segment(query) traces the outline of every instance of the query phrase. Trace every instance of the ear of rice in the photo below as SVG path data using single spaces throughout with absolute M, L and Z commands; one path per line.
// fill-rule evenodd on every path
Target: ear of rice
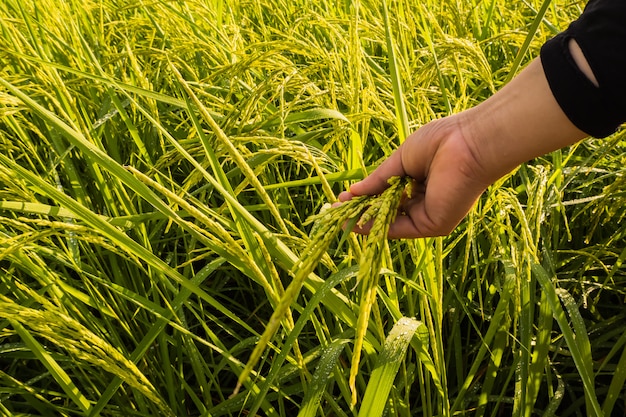
M 266 327 L 242 372 L 239 377 L 237 385 L 232 395 L 236 395 L 258 362 L 267 345 L 278 329 L 289 307 L 298 295 L 306 279 L 312 272 L 326 252 L 332 241 L 342 229 L 343 224 L 348 220 L 359 215 L 367 204 L 367 197 L 356 198 L 337 207 L 327 209 L 308 220 L 314 222 L 311 238 L 309 243 L 294 266 L 292 271 L 294 276 L 292 281 L 286 289 L 274 311 Z
M 375 301 L 376 280 L 382 260 L 381 254 L 384 247 L 389 226 L 395 218 L 401 197 L 408 180 L 396 176 L 389 180 L 390 187 L 379 196 L 363 196 L 357 197 L 336 207 L 322 209 L 320 213 L 309 218 L 307 223 L 313 223 L 310 241 L 292 270 L 294 276 L 293 280 L 286 289 L 241 374 L 232 396 L 236 395 L 258 362 L 271 339 L 275 335 L 289 308 L 298 295 L 306 279 L 313 271 L 343 227 L 351 219 L 360 218 L 359 223 L 375 219 L 367 241 L 367 248 L 360 262 L 357 282 L 362 283 L 362 292 L 355 344 L 355 353 L 352 360 L 351 377 L 351 386 L 353 394 L 353 402 L 356 402 L 355 380 L 362 346 L 372 305 Z
M 360 260 L 357 282 L 361 287 L 361 298 L 358 318 L 349 381 L 349 385 L 352 393 L 351 406 L 355 405 L 357 401 L 356 380 L 363 344 L 367 330 L 371 309 L 376 300 L 377 278 L 381 269 L 382 255 L 390 225 L 396 218 L 401 198 L 406 185 L 410 180 L 398 177 L 394 177 L 389 180 L 390 187 L 384 191 L 376 201 L 364 214 L 360 221 L 361 222 L 366 214 L 365 222 L 373 218 L 373 224 L 368 237 L 365 250 Z

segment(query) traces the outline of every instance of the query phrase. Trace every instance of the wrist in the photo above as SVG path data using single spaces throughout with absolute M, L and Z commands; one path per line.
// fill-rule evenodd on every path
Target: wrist
M 586 134 L 575 127 L 563 112 L 554 97 L 546 80 L 540 60 L 536 59 L 513 80 L 489 99 L 464 113 L 468 143 L 485 178 L 492 183 L 522 163 L 560 148 L 567 146 L 584 138 Z

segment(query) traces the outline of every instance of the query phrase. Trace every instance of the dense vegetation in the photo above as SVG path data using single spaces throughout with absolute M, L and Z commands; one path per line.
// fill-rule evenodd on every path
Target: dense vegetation
M 259 362 L 244 368 L 292 279 L 316 226 L 306 220 L 397 147 L 407 134 L 432 119 L 468 108 L 488 97 L 538 54 L 538 47 L 581 12 L 584 2 L 555 0 L 378 1 L 62 0 L 2 0 L 0 12 L 0 414 L 9 415 L 74 416 L 374 415 L 405 416 L 550 416 L 625 415 L 626 345 L 626 229 L 624 225 L 626 146 L 622 132 L 604 140 L 590 140 L 528 163 L 490 188 L 453 235 L 437 239 L 379 242 L 376 297 L 371 299 L 357 282 L 358 266 L 368 239 L 350 234 L 333 236 L 261 353 Z M 371 310 L 355 381 L 356 405 L 349 384 L 359 310 L 369 299 Z

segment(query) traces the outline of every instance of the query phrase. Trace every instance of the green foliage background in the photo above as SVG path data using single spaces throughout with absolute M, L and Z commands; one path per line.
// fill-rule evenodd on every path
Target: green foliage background
M 241 389 L 231 396 L 257 341 L 293 277 L 293 267 L 310 240 L 309 217 L 396 148 L 406 133 L 436 118 L 471 107 L 488 97 L 537 54 L 540 46 L 580 13 L 585 3 L 556 0 L 438 2 L 401 0 L 384 2 L 93 0 L 3 0 L 0 5 L 0 412 L 5 415 L 208 416 L 236 415 L 301 416 L 625 415 L 626 350 L 624 182 L 625 151 L 622 132 L 602 141 L 592 139 L 526 164 L 490 188 L 460 227 L 446 238 L 385 243 L 377 296 L 370 318 L 356 382 L 358 402 L 352 407 L 348 380 L 361 293 L 355 289 L 356 269 L 366 241 L 361 237 L 336 238 L 324 254 Z

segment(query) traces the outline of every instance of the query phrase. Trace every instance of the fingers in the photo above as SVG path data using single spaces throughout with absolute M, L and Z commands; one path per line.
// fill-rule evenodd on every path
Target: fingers
M 469 212 L 476 201 L 485 188 L 482 184 L 471 181 L 462 181 L 458 178 L 441 178 L 435 175 L 427 184 L 421 183 L 417 184 L 410 199 L 405 195 L 400 206 L 398 215 L 395 220 L 390 226 L 387 237 L 391 239 L 436 237 L 449 235 Z M 360 227 L 355 227 L 352 231 L 362 234 L 368 234 L 372 226 L 372 221 Z M 346 191 L 341 198 L 350 199 L 353 195 Z
M 463 218 L 465 213 L 455 216 L 444 216 L 440 218 L 434 219 L 426 212 L 424 201 L 423 201 L 412 206 L 411 212 L 403 212 L 399 213 L 394 222 L 390 225 L 387 237 L 389 239 L 407 239 L 433 237 L 449 235 Z M 368 222 L 361 227 L 355 226 L 353 232 L 366 235 L 371 231 L 373 220 Z
M 353 197 L 355 196 L 355 195 L 348 191 L 343 191 L 338 195 L 338 199 L 340 202 L 344 202 L 349 200 Z
M 426 211 L 424 187 L 420 186 L 413 194 L 412 198 L 403 197 L 397 217 L 390 226 L 387 239 L 418 238 L 438 236 L 443 234 L 438 231 L 438 227 L 429 217 Z M 353 231 L 360 234 L 369 234 L 373 224 L 373 220 L 368 222 L 360 227 L 355 227 Z
M 389 228 L 388 238 L 415 238 L 447 235 L 459 224 L 486 186 L 474 178 L 474 157 L 468 149 L 463 133 L 453 119 L 448 118 L 429 123 L 415 132 L 377 168 L 367 177 L 351 186 L 349 190 L 339 195 L 339 201 L 344 202 L 356 196 L 367 195 L 379 195 L 390 185 L 386 182 L 393 176 L 410 176 L 413 180 L 412 196 L 404 196 L 397 219 Z M 368 234 L 372 224 L 367 224 L 353 230 L 358 233 Z
M 387 237 L 389 239 L 395 239 L 412 238 L 429 237 L 429 236 L 422 234 L 417 228 L 410 217 L 406 215 L 399 215 L 391 225 Z M 361 227 L 355 226 L 352 231 L 359 234 L 368 235 L 372 227 L 373 221 L 369 221 Z
M 354 184 L 350 187 L 349 194 L 344 196 L 344 198 L 353 196 L 368 195 L 376 195 L 382 193 L 389 185 L 387 181 L 394 176 L 405 176 L 406 173 L 403 167 L 401 155 L 403 149 L 399 148 L 394 152 L 369 175 L 361 181 Z

